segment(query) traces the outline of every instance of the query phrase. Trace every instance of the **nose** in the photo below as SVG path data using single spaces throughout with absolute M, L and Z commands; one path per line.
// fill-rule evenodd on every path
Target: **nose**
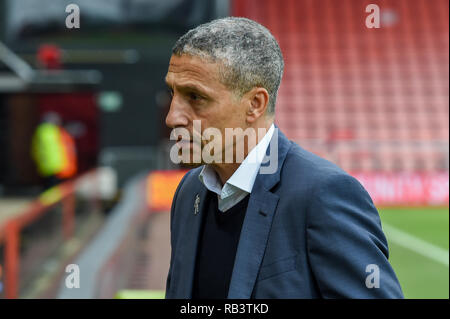
M 173 96 L 168 113 L 165 120 L 166 124 L 169 128 L 183 127 L 187 127 L 189 123 L 187 113 L 185 109 L 182 104 L 178 102 L 174 95 Z

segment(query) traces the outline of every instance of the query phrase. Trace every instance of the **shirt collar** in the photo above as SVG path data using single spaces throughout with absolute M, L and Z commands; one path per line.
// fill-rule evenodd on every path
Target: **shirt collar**
M 207 189 L 216 193 L 222 197 L 222 198 L 228 194 L 222 194 L 223 189 L 228 189 L 227 184 L 235 187 L 248 193 L 251 193 L 258 172 L 267 150 L 267 148 L 270 143 L 274 130 L 274 124 L 272 124 L 268 131 L 258 144 L 252 149 L 248 155 L 222 188 L 220 180 L 216 172 L 211 166 L 207 165 L 204 166 L 199 176 L 200 181 L 204 184 Z

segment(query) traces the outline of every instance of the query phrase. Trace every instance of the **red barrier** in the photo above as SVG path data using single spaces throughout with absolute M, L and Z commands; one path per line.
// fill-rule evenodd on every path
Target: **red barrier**
M 353 176 L 359 180 L 371 196 L 375 204 L 379 206 L 412 206 L 421 205 L 444 206 L 449 205 L 449 172 L 423 173 L 408 173 L 404 172 L 394 173 L 361 173 L 352 173 Z
M 24 212 L 8 221 L 4 227 L 0 229 L 0 243 L 4 242 L 5 246 L 4 256 L 5 262 L 5 267 L 4 271 L 5 277 L 5 290 L 6 298 L 18 298 L 20 259 L 19 249 L 20 247 L 20 233 L 24 227 L 29 225 L 48 212 L 55 206 L 60 203 L 62 204 L 63 221 L 61 226 L 63 230 L 64 240 L 70 239 L 74 235 L 75 221 L 75 189 L 76 182 L 82 178 L 91 178 L 96 176 L 96 169 L 83 175 L 76 180 L 65 182 L 46 191 L 30 204 Z
M 19 263 L 19 227 L 17 221 L 13 220 L 14 221 L 9 222 L 6 228 L 5 249 L 5 292 L 7 298 L 16 298 L 17 296 L 18 279 Z

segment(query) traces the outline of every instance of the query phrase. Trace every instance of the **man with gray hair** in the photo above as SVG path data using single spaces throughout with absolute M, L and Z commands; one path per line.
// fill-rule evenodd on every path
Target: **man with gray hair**
M 171 258 L 165 298 L 402 298 L 402 292 L 394 272 L 388 261 L 388 249 L 378 213 L 366 191 L 357 181 L 335 165 L 303 149 L 286 138 L 274 124 L 275 106 L 284 66 L 283 57 L 277 41 L 267 29 L 254 21 L 244 18 L 229 17 L 212 21 L 189 31 L 178 40 L 173 48 L 166 80 L 173 98 L 165 122 L 173 131 L 171 137 L 177 141 L 175 154 L 183 153 L 182 162 L 193 167 L 182 179 L 174 196 L 171 211 Z M 275 169 L 266 171 L 268 161 Z M 240 151 L 244 154 L 241 160 L 238 155 Z

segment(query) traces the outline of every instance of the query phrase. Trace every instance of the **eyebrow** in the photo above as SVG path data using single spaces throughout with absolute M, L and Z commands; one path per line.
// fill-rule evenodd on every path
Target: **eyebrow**
M 208 95 L 209 95 L 207 90 L 203 89 L 202 87 L 192 83 L 186 83 L 188 84 L 177 85 L 178 88 L 182 91 L 186 91 L 190 90 L 195 91 L 201 94 Z M 167 77 L 165 80 L 165 82 L 168 87 L 168 88 L 172 89 L 172 85 L 167 81 Z

